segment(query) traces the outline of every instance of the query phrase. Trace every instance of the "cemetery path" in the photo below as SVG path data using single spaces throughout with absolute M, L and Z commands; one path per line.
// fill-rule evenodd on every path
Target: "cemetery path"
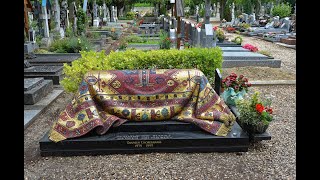
M 248 152 L 242 153 L 154 153 L 142 154 L 91 156 L 53 157 L 41 157 L 39 153 L 39 141 L 43 136 L 51 127 L 53 122 L 56 121 L 58 115 L 72 99 L 72 94 L 63 93 L 59 98 L 48 107 L 46 111 L 39 116 L 24 132 L 24 165 L 25 179 L 134 179 L 191 179 L 189 178 L 201 179 L 296 179 L 296 95 L 296 85 L 286 85 L 284 86 L 260 86 L 252 87 L 253 90 L 257 90 L 264 94 L 270 96 L 273 102 L 274 115 L 275 119 L 270 125 L 268 131 L 272 136 L 272 140 L 259 142 L 250 146 Z

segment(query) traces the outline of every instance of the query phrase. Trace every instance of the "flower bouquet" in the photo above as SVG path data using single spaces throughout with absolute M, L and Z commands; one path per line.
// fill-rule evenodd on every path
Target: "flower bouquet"
M 259 92 L 255 92 L 255 93 L 247 98 L 245 98 L 241 100 L 236 101 L 238 111 L 240 115 L 239 114 L 239 118 L 237 121 L 238 123 L 242 128 L 244 130 L 249 134 L 257 134 L 264 133 L 268 127 L 270 122 L 273 120 L 273 110 L 271 107 L 271 100 L 269 99 L 264 99 L 260 97 L 260 93 Z
M 222 81 L 222 86 L 224 90 L 223 94 L 222 92 L 222 97 L 227 105 L 229 105 L 236 106 L 235 101 L 241 99 L 243 99 L 243 97 L 246 93 L 248 89 L 251 85 L 252 84 L 247 81 L 249 80 L 242 75 L 239 76 L 239 77 L 234 73 L 232 73 L 224 79 Z
M 250 44 L 246 44 L 242 47 L 249 50 L 252 52 L 257 52 L 258 50 L 258 48 L 257 47 Z

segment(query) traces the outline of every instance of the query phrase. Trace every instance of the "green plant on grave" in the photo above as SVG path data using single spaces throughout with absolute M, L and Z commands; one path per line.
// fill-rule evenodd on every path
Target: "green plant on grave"
M 74 37 L 75 36 L 71 27 L 69 27 L 71 26 L 67 27 L 65 33 L 65 37 Z
M 262 50 L 258 51 L 258 52 L 269 57 L 271 57 L 271 53 L 269 51 L 263 50 Z
M 205 15 L 205 9 L 203 8 L 199 10 L 199 15 L 200 17 L 204 17 Z
M 216 32 L 216 36 L 218 40 L 219 38 L 219 41 L 223 41 L 225 38 L 226 37 L 223 30 L 221 28 L 217 28 Z
M 161 30 L 159 34 L 160 41 L 159 42 L 160 49 L 170 49 L 172 42 L 169 37 L 167 32 L 166 32 L 162 30 Z
M 282 3 L 278 5 L 276 5 L 274 6 L 271 13 L 272 13 L 273 16 L 280 16 L 278 17 L 282 18 L 290 16 L 292 7 L 291 6 L 289 3 Z
M 84 12 L 82 8 L 79 8 L 76 14 L 77 18 L 77 33 L 78 35 L 82 35 L 84 32 L 85 34 L 85 32 L 87 25 L 88 19 L 85 12 Z
M 131 20 L 135 18 L 135 13 L 131 11 L 129 12 L 127 12 L 125 16 L 126 16 L 126 19 Z
M 82 57 L 72 62 L 71 66 L 67 64 L 64 64 L 64 69 L 65 77 L 61 83 L 65 90 L 69 92 L 74 92 L 77 90 L 82 78 L 84 74 L 91 70 L 107 70 L 116 69 L 120 70 L 127 69 L 148 69 L 152 68 L 163 69 L 170 69 L 174 68 L 183 69 L 190 69 L 197 68 L 203 72 L 207 77 L 210 83 L 214 83 L 214 72 L 216 68 L 221 69 L 223 60 L 221 48 L 217 47 L 212 48 L 190 48 L 182 50 L 173 49 L 165 50 L 150 50 L 146 51 L 140 50 L 130 50 L 115 52 L 111 51 L 110 55 L 105 55 L 104 51 L 99 52 L 89 51 L 90 52 L 80 51 Z
M 121 39 L 120 42 L 119 46 L 119 50 L 126 50 L 127 46 L 128 46 L 128 42 L 124 39 Z
M 147 40 L 139 36 L 133 35 L 129 36 L 126 36 L 125 38 L 128 43 L 142 43 L 147 41 Z
M 237 36 L 231 41 L 237 44 L 241 45 L 241 44 L 243 40 L 241 36 Z
M 50 45 L 49 50 L 49 51 L 59 53 L 78 53 L 81 51 L 87 51 L 92 50 L 94 46 L 93 45 L 91 42 L 89 42 L 87 38 L 83 37 L 70 37 L 72 38 L 67 38 L 56 40 Z

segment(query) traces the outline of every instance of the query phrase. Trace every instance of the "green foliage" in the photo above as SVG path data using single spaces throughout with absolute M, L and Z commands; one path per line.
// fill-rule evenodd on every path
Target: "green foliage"
M 244 39 L 240 36 L 237 36 L 231 41 L 237 44 L 240 44 L 241 46 L 241 44 L 243 40 Z
M 125 50 L 127 48 L 128 44 L 128 43 L 124 38 L 120 40 L 119 49 L 120 50 Z
M 275 16 L 280 16 L 278 17 L 282 18 L 290 16 L 292 7 L 291 6 L 289 3 L 281 3 L 281 4 L 274 6 L 272 10 L 272 15 Z
M 101 33 L 88 31 L 86 33 L 86 37 L 88 38 L 95 39 L 99 39 L 101 37 L 100 34 Z
M 118 52 L 111 52 L 107 57 L 103 51 L 99 52 L 85 52 L 81 51 L 81 58 L 73 61 L 71 66 L 64 64 L 64 69 L 65 77 L 61 83 L 65 90 L 71 92 L 75 92 L 77 89 L 81 81 L 84 74 L 91 70 L 106 70 L 117 69 L 121 70 L 126 69 L 148 69 L 152 68 L 163 69 L 170 69 L 174 68 L 183 69 L 190 69 L 197 68 L 203 72 L 208 78 L 210 82 L 213 82 L 214 70 L 222 67 L 222 50 L 218 47 L 213 48 L 190 48 L 182 50 L 173 49 L 167 50 L 153 50 L 149 51 L 135 50 L 129 50 Z
M 159 42 L 160 49 L 170 49 L 172 41 L 171 43 L 171 41 L 168 35 L 168 33 L 162 30 L 161 30 L 159 34 L 160 41 Z
M 269 51 L 263 50 L 259 50 L 261 51 L 257 51 L 260 53 L 267 56 L 271 57 L 271 53 Z
M 262 123 L 266 125 L 270 123 L 273 119 L 272 115 L 271 100 L 271 99 L 262 98 L 259 92 L 255 92 L 255 93 L 241 100 L 236 100 L 236 105 L 240 114 L 240 120 L 242 123 L 254 125 L 258 125 Z M 260 105 L 260 113 L 258 110 L 259 110 L 259 106 L 256 105 Z
M 85 32 L 87 25 L 88 19 L 85 12 L 84 12 L 82 8 L 79 8 L 76 15 L 77 17 L 77 34 L 80 35 Z
M 135 13 L 130 11 L 131 12 L 127 12 L 126 15 L 125 15 L 128 20 L 131 20 L 135 18 Z
M 81 51 L 88 51 L 93 49 L 93 44 L 88 41 L 85 37 L 78 37 L 80 38 L 74 37 L 70 37 L 72 38 L 67 38 L 56 40 L 50 45 L 49 50 L 49 51 L 59 53 L 77 53 Z
M 75 36 L 71 27 L 70 26 L 66 28 L 65 36 L 68 37 L 74 37 Z
M 203 8 L 199 10 L 199 15 L 200 17 L 204 17 L 205 15 L 205 9 Z
M 154 17 L 154 14 L 150 12 L 148 12 L 143 16 L 146 17 Z
M 134 7 L 152 7 L 154 6 L 150 3 L 136 3 L 135 2 Z
M 49 50 L 39 48 L 37 49 L 36 50 L 35 48 L 34 53 L 41 54 L 48 54 L 53 53 L 48 51 Z
M 125 38 L 128 43 L 143 43 L 147 41 L 147 40 L 139 36 L 133 35 L 129 36 L 126 36 Z

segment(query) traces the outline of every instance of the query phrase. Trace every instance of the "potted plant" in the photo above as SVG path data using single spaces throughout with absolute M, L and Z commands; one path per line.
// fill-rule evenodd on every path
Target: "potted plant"
M 248 89 L 248 87 L 251 87 L 251 83 L 250 83 L 247 81 L 249 80 L 242 75 L 241 74 L 238 78 L 237 74 L 233 73 L 232 73 L 224 79 L 222 81 L 222 86 L 223 90 L 222 97 L 225 102 L 227 105 L 236 106 L 236 105 L 235 101 L 239 99 L 243 99 L 243 96 L 247 93 Z
M 243 40 L 241 36 L 237 36 L 231 41 L 239 45 L 241 45 L 241 44 Z
M 259 92 L 255 92 L 254 94 L 243 99 L 239 100 L 236 101 L 237 107 L 238 113 L 239 111 L 239 117 L 237 121 L 241 128 L 245 131 L 252 137 L 253 136 L 251 135 L 264 133 L 267 129 L 269 125 L 269 124 L 273 119 L 273 110 L 271 107 L 271 100 L 269 99 L 263 98 L 261 97 Z
M 217 38 L 219 43 L 222 43 L 224 41 L 225 37 L 225 35 L 222 29 L 221 28 L 217 28 L 216 33 Z

